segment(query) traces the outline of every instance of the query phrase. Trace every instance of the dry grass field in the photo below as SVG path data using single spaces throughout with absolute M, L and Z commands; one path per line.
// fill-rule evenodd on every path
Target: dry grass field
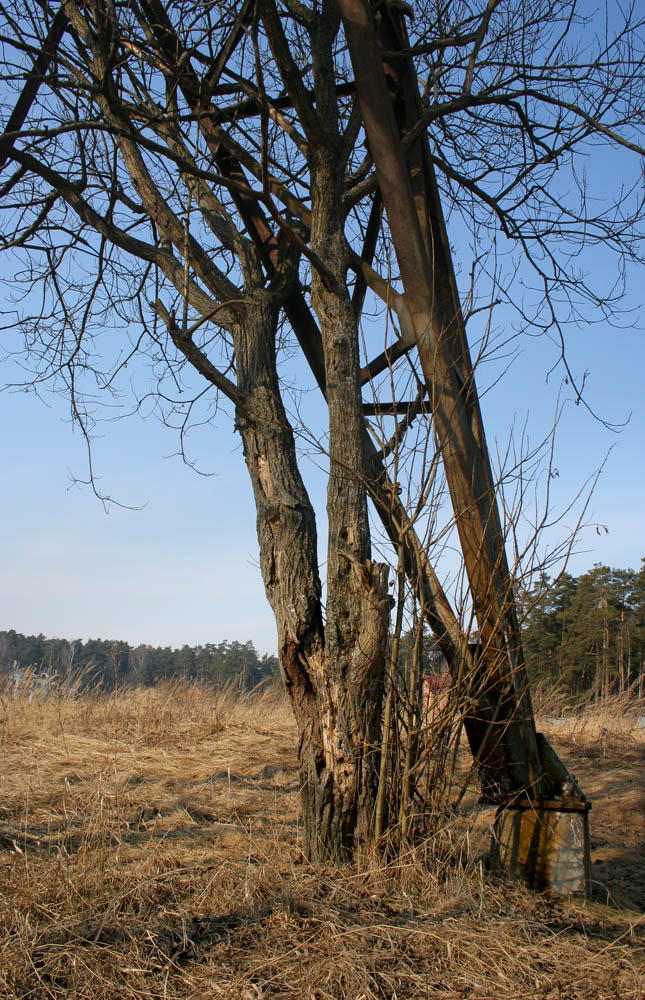
M 567 725 L 543 726 L 592 799 L 593 900 L 584 902 L 537 894 L 487 873 L 481 860 L 493 815 L 466 795 L 452 828 L 390 866 L 368 856 L 348 868 L 311 869 L 300 852 L 295 732 L 285 702 L 270 693 L 239 700 L 178 686 L 106 696 L 2 697 L 0 704 L 0 998 L 230 998 L 234 1000 L 421 1000 L 426 997 L 565 1000 L 599 998 L 642 1000 L 645 990 L 645 861 L 643 857 L 645 734 L 624 711 L 582 716 Z

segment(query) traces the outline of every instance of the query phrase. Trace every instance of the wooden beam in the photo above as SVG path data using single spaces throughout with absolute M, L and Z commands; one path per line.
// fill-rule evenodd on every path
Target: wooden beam
M 382 200 L 378 189 L 374 194 L 364 238 L 361 259 L 366 265 L 371 265 L 375 251 L 381 223 L 382 211 Z M 361 317 L 367 286 L 366 270 L 362 269 L 357 272 L 356 281 L 352 296 L 352 303 L 356 317 Z
M 394 416 L 398 415 L 407 416 L 414 405 L 414 401 L 384 402 L 378 402 L 372 403 L 363 403 L 362 409 L 365 416 Z
M 259 100 L 254 97 L 246 97 L 235 103 L 214 109 L 213 116 L 218 123 L 229 122 L 235 122 L 259 116 L 262 110 Z M 289 110 L 294 106 L 291 99 L 286 95 L 271 96 L 267 95 L 267 103 L 277 111 Z M 354 83 L 337 85 L 336 94 L 340 97 L 353 95 L 355 89 Z M 316 96 L 313 92 L 307 91 L 309 98 L 314 102 Z
M 361 384 L 364 385 L 371 381 L 378 375 L 393 365 L 396 361 L 410 350 L 415 345 L 400 339 L 361 369 Z
M 518 658 L 519 634 L 514 631 L 513 589 L 504 549 L 504 542 L 472 369 L 463 370 L 468 348 L 458 329 L 461 312 L 456 286 L 450 278 L 452 267 L 441 236 L 441 220 L 435 217 L 436 235 L 423 232 L 428 221 L 419 217 L 418 206 L 426 201 L 415 197 L 401 146 L 401 139 L 370 10 L 365 0 L 338 0 L 367 135 L 390 228 L 420 360 L 428 391 L 472 596 L 491 678 L 498 687 L 514 693 L 504 699 L 495 696 L 494 713 L 489 728 L 496 738 L 487 745 L 501 749 L 495 760 L 505 765 L 498 777 L 502 792 L 506 783 L 513 790 L 526 789 L 540 796 L 544 789 L 536 732 L 521 653 Z M 403 57 L 397 64 L 401 75 L 407 62 Z M 427 243 L 431 237 L 432 264 Z M 401 99 L 411 101 L 407 92 Z

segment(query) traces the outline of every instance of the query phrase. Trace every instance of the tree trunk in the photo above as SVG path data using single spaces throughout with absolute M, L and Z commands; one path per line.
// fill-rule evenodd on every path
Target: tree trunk
M 294 437 L 283 407 L 277 377 L 275 347 L 277 308 L 268 293 L 256 293 L 236 334 L 238 385 L 243 400 L 236 413 L 256 502 L 260 561 L 266 592 L 276 618 L 280 667 L 298 726 L 305 854 L 312 860 L 346 860 L 371 831 L 378 778 L 381 694 L 390 605 L 385 568 L 369 562 L 365 492 L 352 465 L 351 444 L 337 426 L 332 432 L 339 454 L 346 454 L 346 460 L 332 459 L 328 504 L 330 546 L 327 587 L 327 621 L 323 620 L 314 513 L 297 465 Z

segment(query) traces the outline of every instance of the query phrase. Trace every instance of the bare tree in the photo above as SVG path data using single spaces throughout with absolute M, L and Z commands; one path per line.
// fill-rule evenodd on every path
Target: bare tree
M 347 50 L 353 4 L 289 0 L 189 5 L 158 0 L 65 0 L 60 4 L 2 3 L 3 89 L 21 93 L 0 140 L 0 248 L 11 265 L 14 306 L 5 308 L 6 325 L 19 328 L 30 381 L 63 390 L 89 443 L 99 399 L 119 392 L 139 354 L 148 359 L 150 380 L 137 399 L 151 399 L 163 418 L 185 428 L 198 412 L 207 420 L 220 406 L 230 413 L 241 436 L 255 500 L 262 575 L 277 625 L 280 665 L 298 723 L 306 851 L 311 858 L 344 857 L 372 833 L 379 778 L 382 704 L 391 605 L 387 562 L 374 559 L 370 502 L 420 603 L 419 623 L 432 629 L 457 679 L 471 661 L 465 632 L 438 580 L 426 542 L 433 522 L 428 503 L 439 465 L 436 440 L 446 462 L 445 430 L 458 412 L 485 452 L 472 369 L 453 365 L 441 384 L 434 356 L 415 358 L 415 314 L 405 287 L 405 233 L 392 256 L 385 182 L 374 167 L 377 149 Z M 397 139 L 417 202 L 422 165 L 436 207 L 459 213 L 474 235 L 474 272 L 484 278 L 485 295 L 511 300 L 524 322 L 562 337 L 565 320 L 583 317 L 586 305 L 606 316 L 615 303 L 591 289 L 575 269 L 579 247 L 600 240 L 616 249 L 620 263 L 640 259 L 640 192 L 621 189 L 601 211 L 588 194 L 576 160 L 600 142 L 642 155 L 643 60 L 642 25 L 630 9 L 598 22 L 582 15 L 575 0 L 453 0 L 444 4 L 358 3 L 376 35 L 394 109 L 404 101 Z M 297 343 L 327 404 L 328 422 L 323 434 L 309 428 L 328 456 L 326 583 L 324 593 L 318 564 L 316 517 L 299 467 L 292 398 L 279 372 Z M 421 233 L 434 268 L 429 294 L 441 307 L 446 336 L 466 365 L 468 346 L 454 315 L 456 286 L 444 229 Z M 492 263 L 491 235 L 500 231 L 534 276 L 540 297 L 517 298 L 512 279 L 502 285 Z M 511 630 L 512 592 L 478 626 L 492 649 L 502 628 Z M 481 610 L 499 565 L 489 559 L 485 578 L 470 580 Z M 381 324 L 382 355 L 373 359 L 374 324 L 362 323 L 366 302 Z M 424 85 L 415 101 L 403 100 L 411 77 Z M 409 38 L 386 32 L 407 18 Z M 457 522 L 472 516 L 471 505 L 462 497 Z M 479 531 L 488 532 L 490 516 L 478 509 Z M 403 447 L 412 426 L 420 428 L 414 447 Z M 470 313 L 482 305 L 473 287 Z M 575 193 L 563 196 L 562 176 Z

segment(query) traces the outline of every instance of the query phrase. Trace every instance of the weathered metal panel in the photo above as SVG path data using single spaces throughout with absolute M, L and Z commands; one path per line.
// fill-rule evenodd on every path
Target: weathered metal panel
M 497 813 L 491 858 L 494 867 L 514 877 L 523 879 L 534 889 L 550 889 L 562 895 L 586 895 L 590 889 L 590 853 L 588 815 L 589 803 L 574 808 L 559 802 L 543 802 L 502 807 Z

